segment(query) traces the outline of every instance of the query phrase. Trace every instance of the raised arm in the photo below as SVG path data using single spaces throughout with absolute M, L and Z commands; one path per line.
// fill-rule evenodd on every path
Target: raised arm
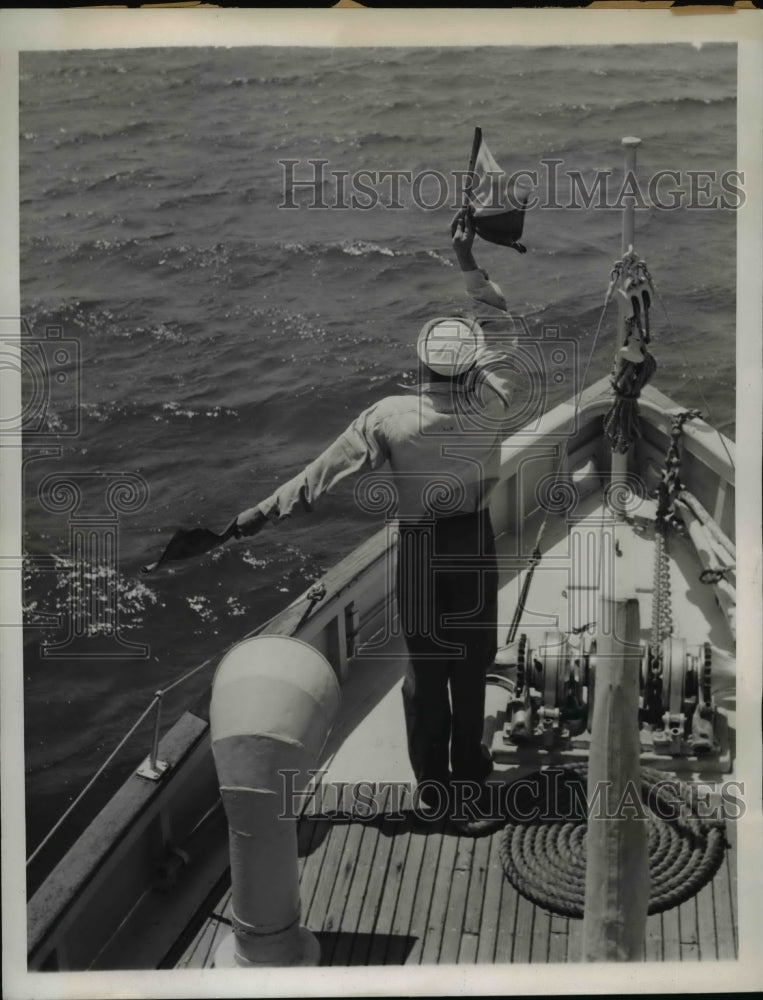
M 465 281 L 466 290 L 477 306 L 476 317 L 485 337 L 485 345 L 479 349 L 474 363 L 473 386 L 479 393 L 479 385 L 483 381 L 491 387 L 496 396 L 497 415 L 506 412 L 515 393 L 518 375 L 515 364 L 511 364 L 508 360 L 518 344 L 515 324 L 508 311 L 506 299 L 499 285 L 490 280 L 486 271 L 478 267 L 473 251 L 473 244 L 475 232 L 471 215 L 467 209 L 456 214 L 451 224 L 451 232 L 453 248 Z
M 487 309 L 496 313 L 495 319 L 503 318 L 507 312 L 507 303 L 499 286 L 490 280 L 485 270 L 478 267 L 473 251 L 475 231 L 471 214 L 468 210 L 461 210 L 453 219 L 451 225 L 452 245 L 461 270 L 464 274 L 466 288 L 472 298 Z

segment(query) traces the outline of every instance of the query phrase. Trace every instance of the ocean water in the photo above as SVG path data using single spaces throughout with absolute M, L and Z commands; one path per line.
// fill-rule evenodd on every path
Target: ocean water
M 25 723 L 28 844 L 32 849 L 161 687 L 265 621 L 379 525 L 353 504 L 351 488 L 341 490 L 311 516 L 149 578 L 138 575 L 179 525 L 206 524 L 221 530 L 236 512 L 257 502 L 329 444 L 358 411 L 413 376 L 415 335 L 422 320 L 465 304 L 450 250 L 448 205 L 429 210 L 415 206 L 404 184 L 398 208 L 284 210 L 282 159 L 297 160 L 296 177 L 305 177 L 308 159 L 326 160 L 326 171 L 437 170 L 445 174 L 466 168 L 474 124 L 479 125 L 503 168 L 544 170 L 542 160 L 560 160 L 559 172 L 611 170 L 615 197 L 622 174 L 621 136 L 639 135 L 639 177 L 661 170 L 728 172 L 736 167 L 736 50 L 732 45 L 445 49 L 158 49 L 24 53 L 20 61 L 21 289 L 23 314 L 35 339 L 56 328 L 71 348 L 25 448 Z M 715 425 L 734 435 L 735 217 L 733 210 L 639 210 L 637 246 L 648 262 L 670 315 L 653 312 L 653 349 L 660 366 L 654 383 L 682 404 L 702 407 L 701 389 Z M 613 260 L 619 255 L 620 211 L 546 207 L 528 211 L 523 238 L 528 254 L 482 244 L 477 255 L 534 333 L 552 323 L 577 344 L 580 369 L 588 356 Z M 116 578 L 119 637 L 145 647 L 146 656 L 45 657 L 40 643 L 62 641 L 66 629 L 44 626 L 42 615 L 66 615 L 83 582 L 73 570 L 77 512 L 48 509 L 39 497 L 45 477 L 62 473 L 83 484 L 86 511 L 102 517 L 104 484 L 119 473 L 140 477 L 147 492 L 119 514 Z M 145 723 L 64 832 L 71 837 L 148 750 L 151 724 Z M 166 698 L 164 728 L 209 687 L 212 665 Z M 610 370 L 613 346 L 609 321 L 591 363 L 590 381 Z M 31 871 L 34 882 L 55 858 L 49 851 Z M 558 202 L 570 201 L 562 179 Z M 439 191 L 423 186 L 430 205 Z

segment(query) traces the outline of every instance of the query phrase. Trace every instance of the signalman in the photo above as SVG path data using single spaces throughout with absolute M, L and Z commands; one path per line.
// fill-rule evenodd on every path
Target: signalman
M 422 377 L 414 392 L 384 398 L 363 411 L 327 449 L 298 474 L 257 505 L 238 514 L 233 532 L 237 537 L 253 535 L 265 526 L 311 510 L 321 496 L 347 477 L 389 466 L 396 491 L 399 529 L 397 595 L 400 623 L 410 657 L 402 691 L 410 759 L 423 803 L 442 814 L 440 807 L 452 803 L 459 782 L 475 782 L 480 793 L 493 767 L 489 753 L 482 743 L 486 672 L 495 657 L 497 628 L 497 565 L 488 505 L 497 477 L 501 441 L 517 375 L 509 360 L 516 341 L 510 339 L 506 302 L 500 289 L 476 264 L 472 249 L 475 233 L 471 209 L 457 214 L 451 225 L 452 244 L 469 294 L 478 306 L 478 317 L 454 316 L 431 319 L 420 330 L 417 345 Z M 479 832 L 481 823 L 465 820 L 465 832 Z

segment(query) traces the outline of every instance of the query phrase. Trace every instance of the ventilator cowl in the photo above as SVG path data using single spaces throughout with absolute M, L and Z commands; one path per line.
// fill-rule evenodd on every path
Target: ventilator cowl
M 212 747 L 229 828 L 234 933 L 221 943 L 215 958 L 215 966 L 280 966 L 317 964 L 320 956 L 316 938 L 300 924 L 297 841 L 293 794 L 306 787 L 341 703 L 339 685 L 331 665 L 316 649 L 292 637 L 266 635 L 250 639 L 232 648 L 221 662 L 214 680 L 210 713 Z

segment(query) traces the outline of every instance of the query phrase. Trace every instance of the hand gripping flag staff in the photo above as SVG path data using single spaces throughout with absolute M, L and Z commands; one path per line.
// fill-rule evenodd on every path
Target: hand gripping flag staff
M 523 230 L 525 211 L 530 192 L 530 188 L 515 183 L 497 163 L 482 136 L 482 128 L 476 127 L 474 135 L 464 200 L 464 209 L 468 209 L 472 216 L 476 233 L 485 241 L 512 248 L 523 254 L 527 250 L 518 240 Z M 181 528 L 176 531 L 158 560 L 142 567 L 142 573 L 151 573 L 167 562 L 182 560 L 199 556 L 222 544 L 232 537 L 240 537 L 241 533 L 235 517 L 220 534 L 205 527 Z
M 531 189 L 514 181 L 498 164 L 489 149 L 483 137 L 481 128 L 477 127 L 475 131 L 465 193 L 465 207 L 470 207 L 476 233 L 485 241 L 512 248 L 521 253 L 526 253 L 526 247 L 518 242 L 523 230 L 525 212 Z

